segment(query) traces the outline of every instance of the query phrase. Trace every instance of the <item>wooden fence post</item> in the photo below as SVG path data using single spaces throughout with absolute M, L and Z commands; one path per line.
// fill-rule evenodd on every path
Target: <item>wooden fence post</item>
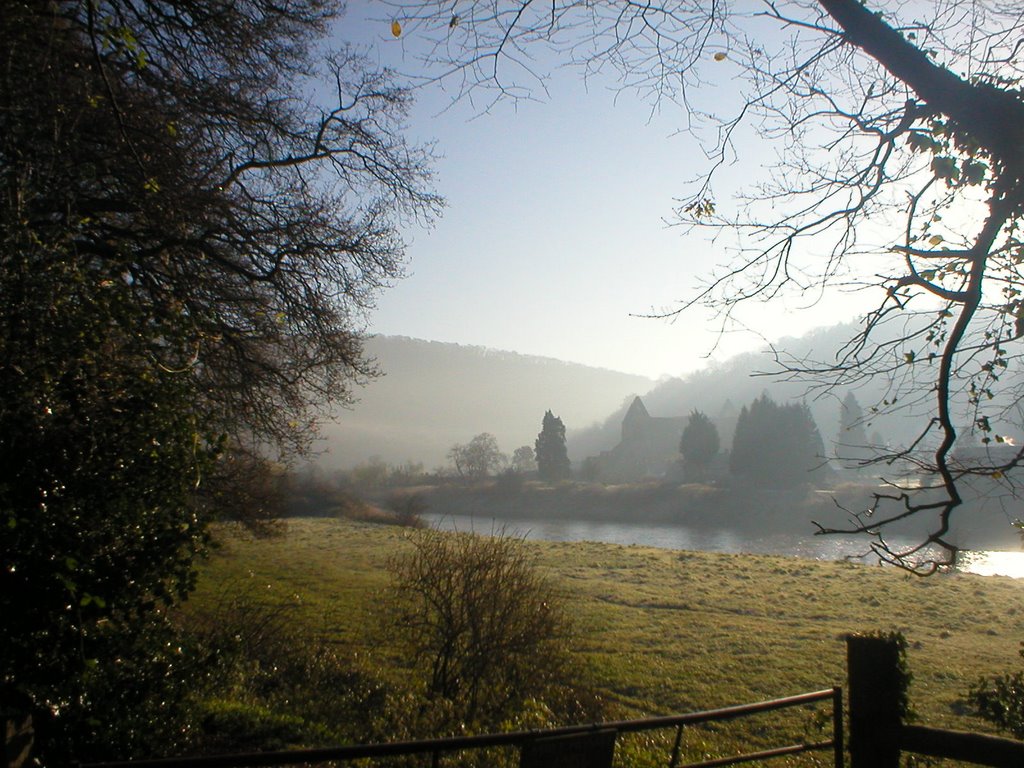
M 906 688 L 908 682 L 903 660 L 905 644 L 901 635 L 895 633 L 888 635 L 847 635 L 848 688 L 851 768 L 898 768 L 900 753 L 899 740 L 903 717 L 906 713 Z

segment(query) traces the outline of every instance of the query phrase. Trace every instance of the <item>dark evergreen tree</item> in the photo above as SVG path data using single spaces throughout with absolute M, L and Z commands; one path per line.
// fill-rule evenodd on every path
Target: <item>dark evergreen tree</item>
M 718 455 L 720 448 L 720 441 L 718 431 L 714 423 L 702 412 L 695 410 L 690 415 L 689 420 L 682 434 L 680 441 L 680 451 L 685 459 L 689 474 L 691 467 L 697 479 L 702 478 L 712 460 Z
M 541 430 L 535 443 L 535 455 L 540 479 L 550 481 L 565 479 L 570 476 L 571 464 L 567 454 L 565 435 L 565 427 L 561 419 L 548 410 L 544 416 Z
M 772 487 L 788 487 L 811 481 L 811 472 L 824 466 L 824 443 L 806 403 L 778 405 L 765 393 L 748 407 L 742 408 L 737 424 L 730 460 L 730 472 L 748 481 Z
M 836 455 L 839 459 L 855 464 L 866 459 L 871 455 L 870 442 L 866 434 L 864 417 L 862 409 L 853 393 L 849 392 L 844 399 L 840 407 L 840 423 L 835 448 Z

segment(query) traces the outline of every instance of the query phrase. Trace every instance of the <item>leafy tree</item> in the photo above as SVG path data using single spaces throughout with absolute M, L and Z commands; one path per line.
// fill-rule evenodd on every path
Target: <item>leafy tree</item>
M 780 359 L 785 369 L 823 387 L 852 386 L 873 375 L 887 378 L 888 392 L 880 411 L 903 409 L 921 423 L 918 438 L 890 450 L 888 458 L 934 474 L 944 496 L 907 486 L 877 497 L 871 509 L 842 532 L 869 533 L 909 516 L 928 520 L 928 534 L 911 546 L 893 549 L 876 538 L 873 546 L 885 561 L 926 572 L 954 562 L 958 549 L 947 534 L 962 499 L 952 456 L 957 441 L 977 430 L 990 445 L 1021 429 L 1020 389 L 1005 372 L 1021 357 L 1024 300 L 1018 266 L 1024 210 L 1024 100 L 1021 91 L 1023 21 L 1017 3 L 976 5 L 958 0 L 924 7 L 880 0 L 763 1 L 760 14 L 739 5 L 676 0 L 656 5 L 577 0 L 444 5 L 427 0 L 397 1 L 409 33 L 444 41 L 431 50 L 439 72 L 453 75 L 476 102 L 487 92 L 495 99 L 529 97 L 529 86 L 546 76 L 538 61 L 575 65 L 588 77 L 616 68 L 621 82 L 654 102 L 676 100 L 710 160 L 709 171 L 686 195 L 679 211 L 681 223 L 739 233 L 734 258 L 677 309 L 705 303 L 728 321 L 744 302 L 843 287 L 867 289 L 863 328 L 834 358 L 821 361 Z M 740 135 L 760 138 L 751 158 L 777 157 L 762 183 L 733 200 L 716 199 L 712 189 L 719 171 L 742 161 Z M 1024 447 L 997 453 L 966 470 L 1002 481 L 1024 458 Z
M 699 476 L 703 476 L 712 460 L 718 455 L 720 448 L 720 441 L 718 431 L 713 422 L 702 412 L 695 410 L 690 414 L 688 422 L 683 431 L 680 441 L 680 450 L 688 466 L 693 466 Z
M 836 444 L 836 453 L 838 458 L 856 462 L 861 462 L 871 457 L 871 442 L 866 435 L 864 414 L 853 392 L 848 392 L 840 407 L 840 421 Z
M 414 659 L 422 666 L 428 696 L 449 708 L 448 726 L 485 732 L 516 716 L 530 699 L 544 704 L 563 717 L 567 714 L 566 688 L 579 685 L 579 667 L 568 652 L 570 625 L 554 587 L 537 568 L 522 540 L 502 533 L 492 536 L 422 529 L 411 536 L 412 552 L 391 562 L 397 608 L 387 616 L 397 636 L 404 638 Z
M 806 403 L 777 405 L 766 393 L 749 405 L 742 408 L 737 423 L 730 459 L 730 470 L 732 474 L 761 485 L 780 487 L 799 485 L 811 481 L 811 472 L 822 467 L 824 460 L 824 445 Z
M 5 619 L 0 639 L 3 686 L 29 695 L 40 719 L 52 712 L 57 721 L 51 743 L 39 744 L 55 762 L 122 746 L 137 751 L 145 746 L 121 730 L 128 713 L 138 717 L 142 701 L 126 709 L 113 706 L 111 681 L 127 669 L 158 671 L 158 650 L 138 646 L 145 637 L 161 637 L 159 607 L 185 594 L 192 585 L 192 559 L 205 545 L 204 523 L 208 517 L 194 493 L 195 480 L 210 471 L 217 451 L 215 436 L 207 435 L 190 408 L 190 389 L 185 375 L 152 375 L 148 341 L 118 330 L 116 322 L 133 317 L 129 285 L 119 280 L 98 291 L 84 278 L 82 266 L 56 260 L 42 268 L 27 242 L 18 257 L 6 259 L 0 275 L 1 295 L 19 298 L 0 307 L 4 333 L 0 348 L 0 383 L 6 396 L 0 402 L 0 460 L 4 468 L 0 502 L 4 535 L 0 541 L 0 601 Z M 101 702 L 112 709 L 99 713 L 108 729 L 89 727 Z M 152 681 L 139 678 L 135 687 L 159 698 Z M 133 664 L 152 652 L 154 663 Z M 64 739 L 74 737 L 78 755 Z
M 449 450 L 448 456 L 460 477 L 478 479 L 489 476 L 492 471 L 497 471 L 507 463 L 507 456 L 500 451 L 495 437 L 489 433 L 481 433 L 473 438 L 468 444 L 457 444 Z
M 390 472 L 388 465 L 378 456 L 371 456 L 370 458 L 354 467 L 349 474 L 350 481 L 359 489 L 369 489 L 383 487 L 387 482 Z
M 565 433 L 565 426 L 559 417 L 555 417 L 549 409 L 543 417 L 542 428 L 535 442 L 535 451 L 539 478 L 546 481 L 554 481 L 569 478 L 571 471 L 571 465 L 567 452 Z
M 193 558 L 205 547 L 205 525 L 239 479 L 260 477 L 261 454 L 302 451 L 311 436 L 310 403 L 349 398 L 351 383 L 372 374 L 355 328 L 376 291 L 401 273 L 400 218 L 431 215 L 438 203 L 427 187 L 426 155 L 400 138 L 408 94 L 344 49 L 317 60 L 337 6 L 321 0 L 165 3 L 147 0 L 23 0 L 0 4 L 6 51 L 0 86 L 0 402 L 0 524 L 6 533 L 0 542 L 0 686 L 27 696 L 39 715 L 51 718 L 39 745 L 53 761 L 126 757 L 147 747 L 117 734 L 128 713 L 109 696 L 132 639 L 159 638 L 160 609 L 191 589 Z M 322 76 L 331 84 L 324 100 L 305 96 Z
M 512 456 L 511 465 L 514 472 L 521 473 L 528 473 L 536 470 L 537 464 L 533 447 L 526 445 L 515 449 Z

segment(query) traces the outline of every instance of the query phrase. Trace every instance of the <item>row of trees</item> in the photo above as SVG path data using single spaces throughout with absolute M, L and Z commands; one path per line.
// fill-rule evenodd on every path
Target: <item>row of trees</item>
M 744 406 L 739 415 L 729 463 L 731 473 L 755 483 L 786 486 L 796 485 L 807 481 L 811 471 L 824 465 L 826 461 L 824 444 L 808 407 L 802 403 L 777 404 L 765 394 L 748 406 Z
M 764 394 L 742 409 L 737 420 L 729 461 L 729 472 L 734 476 L 764 486 L 792 486 L 807 482 L 812 471 L 826 466 L 827 458 L 823 441 L 808 407 L 803 403 L 779 404 Z M 691 414 L 680 440 L 680 452 L 695 479 L 703 479 L 709 467 L 719 454 L 720 442 L 716 425 L 703 413 L 695 409 Z
M 479 479 L 504 470 L 517 474 L 523 474 L 536 471 L 540 480 L 555 481 L 568 478 L 571 472 L 571 464 L 567 453 L 565 427 L 561 419 L 548 410 L 543 417 L 542 428 L 533 447 L 523 446 L 516 449 L 510 458 L 499 449 L 496 438 L 491 433 L 482 433 L 476 436 L 467 444 L 456 444 L 448 451 L 448 457 L 457 475 L 463 478 Z
M 771 486 L 791 486 L 808 481 L 811 472 L 826 465 L 828 457 L 823 441 L 809 408 L 803 403 L 778 404 L 764 393 L 749 405 L 743 407 L 737 420 L 728 466 L 731 474 L 755 483 Z M 520 474 L 536 471 L 540 480 L 555 481 L 571 477 L 571 464 L 567 454 L 564 423 L 549 410 L 545 414 L 535 445 L 518 447 L 510 458 L 499 449 L 496 438 L 490 433 L 479 434 L 466 444 L 457 444 L 450 449 L 448 457 L 456 474 L 461 478 L 478 479 L 504 471 Z M 690 415 L 679 442 L 679 448 L 691 477 L 704 480 L 710 467 L 720 454 L 721 444 L 717 427 L 707 415 L 695 409 Z M 840 423 L 840 459 L 864 461 L 869 455 L 863 413 L 851 392 L 842 403 Z

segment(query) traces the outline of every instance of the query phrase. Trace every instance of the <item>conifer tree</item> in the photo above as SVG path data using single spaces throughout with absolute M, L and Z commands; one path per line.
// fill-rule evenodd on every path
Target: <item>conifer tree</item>
M 565 427 L 561 419 L 548 410 L 544 416 L 541 430 L 535 443 L 535 453 L 539 478 L 546 481 L 565 479 L 570 476 L 571 464 L 567 454 L 565 435 Z
M 835 448 L 837 457 L 849 463 L 855 464 L 866 459 L 870 456 L 870 442 L 866 433 L 863 411 L 853 393 L 849 392 L 844 399 L 840 408 L 840 423 Z
M 717 428 L 707 415 L 698 410 L 694 410 L 690 415 L 689 420 L 682 434 L 680 442 L 680 450 L 688 467 L 693 466 L 698 476 L 702 476 L 710 463 L 718 454 L 720 449 L 720 441 Z
M 776 404 L 766 393 L 749 405 L 742 409 L 737 424 L 730 460 L 730 472 L 751 482 L 774 487 L 794 486 L 811 480 L 810 473 L 824 465 L 824 444 L 807 404 Z

